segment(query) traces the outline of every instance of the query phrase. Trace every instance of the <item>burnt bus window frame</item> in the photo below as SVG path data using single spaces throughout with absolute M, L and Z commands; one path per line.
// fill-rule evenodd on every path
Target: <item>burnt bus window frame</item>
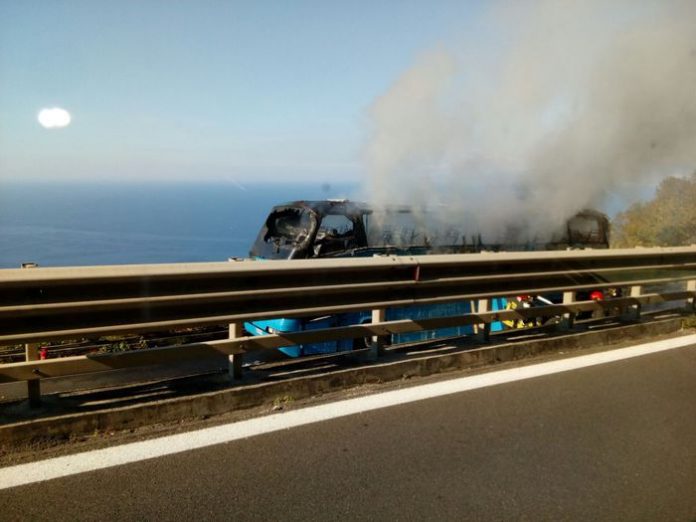
M 313 243 L 318 227 L 318 219 L 315 212 L 311 208 L 295 206 L 286 206 L 284 207 L 275 207 L 268 216 L 250 252 L 251 258 L 280 259 L 290 259 L 307 257 L 308 246 Z M 279 232 L 277 226 L 279 220 L 292 215 L 298 216 L 298 224 L 294 226 L 295 233 L 293 237 L 287 232 L 294 227 Z
M 567 224 L 567 241 L 569 245 L 600 245 L 608 243 L 608 226 L 604 217 L 599 215 L 581 212 L 568 219 Z

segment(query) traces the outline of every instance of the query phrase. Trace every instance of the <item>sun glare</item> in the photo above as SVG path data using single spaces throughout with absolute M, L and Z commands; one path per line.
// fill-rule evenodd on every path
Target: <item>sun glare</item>
M 39 111 L 37 118 L 39 122 L 43 127 L 48 129 L 61 128 L 68 126 L 71 121 L 71 116 L 69 112 L 61 108 L 55 107 L 53 108 L 45 108 Z

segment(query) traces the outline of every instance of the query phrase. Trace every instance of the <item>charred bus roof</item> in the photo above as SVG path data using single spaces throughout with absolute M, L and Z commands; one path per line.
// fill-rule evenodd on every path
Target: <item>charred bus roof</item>
M 356 202 L 345 199 L 330 199 L 326 200 L 301 200 L 284 203 L 273 207 L 272 212 L 275 211 L 289 209 L 306 209 L 320 216 L 331 214 L 341 214 L 351 216 L 360 216 L 366 214 L 372 213 L 372 208 L 367 204 L 360 202 Z
M 606 215 L 596 210 L 584 209 L 568 219 L 548 241 L 529 241 L 523 242 L 508 240 L 494 244 L 482 239 L 480 234 L 469 237 L 463 233 L 461 225 L 449 223 L 443 230 L 430 230 L 421 223 L 414 224 L 408 223 L 409 215 L 417 214 L 420 220 L 427 214 L 438 215 L 427 210 L 393 205 L 382 207 L 373 207 L 361 201 L 330 200 L 304 200 L 292 201 L 274 206 L 266 219 L 250 252 L 251 258 L 286 259 L 316 257 L 370 255 L 395 251 L 408 253 L 463 252 L 478 252 L 484 250 L 525 250 L 581 248 L 607 248 L 609 243 L 609 221 Z M 395 218 L 390 224 L 384 221 L 382 214 L 391 215 Z M 373 213 L 381 217 L 369 218 Z

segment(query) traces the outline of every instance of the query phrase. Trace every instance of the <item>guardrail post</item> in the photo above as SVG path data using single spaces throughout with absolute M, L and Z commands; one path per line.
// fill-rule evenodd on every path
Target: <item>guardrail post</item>
M 687 298 L 687 308 L 686 308 L 688 312 L 696 312 L 696 295 L 692 295 L 691 297 Z M 686 290 L 693 293 L 696 293 L 696 280 L 687 280 Z
M 239 381 L 243 378 L 243 371 L 242 367 L 243 359 L 243 354 L 234 354 L 228 356 L 228 372 L 230 381 L 234 382 Z M 236 339 L 243 336 L 243 323 L 229 323 L 229 339 Z
M 560 328 L 564 330 L 571 330 L 574 326 L 576 313 L 572 312 L 564 313 L 559 324 Z M 563 293 L 563 304 L 569 304 L 573 303 L 576 299 L 576 292 L 568 291 Z
M 480 341 L 485 342 L 490 342 L 490 336 L 491 326 L 490 322 L 477 324 L 476 326 L 477 332 L 477 335 Z M 479 299 L 477 305 L 477 313 L 487 313 L 490 309 L 490 299 Z
M 41 406 L 41 387 L 40 378 L 27 380 L 27 395 L 30 408 L 37 408 Z M 29 361 L 40 360 L 39 349 L 40 343 L 29 343 L 25 345 L 25 360 Z M 22 269 L 29 269 L 38 267 L 38 263 L 29 262 L 20 264 Z
M 37 408 L 41 406 L 41 387 L 40 378 L 27 380 L 27 395 L 30 408 Z M 25 357 L 26 361 L 34 361 L 40 359 L 39 352 L 40 343 L 29 343 L 25 345 Z
M 372 349 L 370 349 L 374 351 L 370 354 L 370 359 L 376 359 L 378 356 L 383 355 L 386 342 L 385 336 L 372 336 Z M 386 309 L 382 308 L 377 309 L 372 309 L 372 323 L 380 323 L 386 321 Z
M 605 317 L 605 309 L 600 307 L 593 309 L 591 315 L 592 319 L 601 319 Z
M 621 319 L 628 321 L 639 321 L 641 316 L 641 304 L 637 304 L 633 305 L 629 305 L 624 312 Z M 639 297 L 642 293 L 642 285 L 635 285 L 630 287 L 629 296 L 632 297 Z

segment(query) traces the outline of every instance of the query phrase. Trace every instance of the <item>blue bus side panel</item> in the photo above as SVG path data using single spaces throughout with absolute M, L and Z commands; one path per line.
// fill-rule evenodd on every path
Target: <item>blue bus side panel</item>
M 285 318 L 248 322 L 244 324 L 245 329 L 252 335 L 265 335 L 271 333 L 277 333 L 281 334 L 300 331 L 320 329 L 343 325 L 359 324 L 363 314 L 353 313 L 349 314 L 340 314 L 316 318 L 308 320 L 302 319 L 291 319 Z M 290 357 L 298 357 L 304 355 L 310 355 L 325 354 L 351 350 L 353 345 L 352 340 L 330 341 L 284 347 L 278 349 Z
M 243 325 L 251 335 L 265 335 L 271 333 L 284 333 L 368 323 L 372 320 L 370 311 L 329 315 L 309 320 L 286 318 L 248 322 Z M 419 305 L 387 309 L 386 320 L 412 319 L 416 320 L 437 317 L 461 315 L 471 313 L 471 301 L 429 305 Z M 291 357 L 332 353 L 351 350 L 353 346 L 353 339 L 338 340 L 279 348 L 282 352 Z M 473 326 L 468 325 L 435 330 L 396 334 L 391 339 L 392 344 L 396 344 L 432 340 L 440 338 L 469 335 L 473 335 Z M 506 300 L 502 298 L 492 299 L 492 311 L 505 310 Z M 491 324 L 491 331 L 501 331 L 504 327 L 500 321 Z
M 411 319 L 416 321 L 441 316 L 455 316 L 470 313 L 471 307 L 469 302 L 458 302 L 433 305 L 418 305 L 406 307 L 393 308 L 387 310 L 386 319 L 389 320 Z M 445 337 L 468 335 L 473 334 L 473 327 L 468 326 L 453 327 L 434 330 L 395 334 L 392 337 L 392 343 L 396 344 L 430 340 Z
M 491 311 L 505 310 L 507 306 L 507 298 L 495 298 L 491 300 Z M 501 331 L 505 328 L 503 323 L 500 321 L 491 323 L 491 331 L 494 332 Z
M 387 313 L 387 320 L 411 319 L 416 320 L 438 317 L 464 315 L 472 312 L 471 300 L 462 302 L 448 303 L 430 305 L 418 305 L 389 309 Z M 440 338 L 470 335 L 474 334 L 473 325 L 445 328 L 434 330 L 398 334 L 392 335 L 392 343 L 396 344 L 432 340 Z M 491 311 L 504 310 L 507 304 L 504 298 L 491 299 Z M 491 326 L 491 331 L 501 331 L 505 326 L 500 322 L 493 322 Z
M 299 319 L 279 318 L 281 319 L 264 320 L 260 320 L 244 323 L 244 329 L 250 334 L 254 336 L 260 336 L 275 333 L 284 333 L 304 330 L 303 321 Z M 302 355 L 302 347 L 299 345 L 279 348 L 280 351 L 291 357 L 298 357 Z

